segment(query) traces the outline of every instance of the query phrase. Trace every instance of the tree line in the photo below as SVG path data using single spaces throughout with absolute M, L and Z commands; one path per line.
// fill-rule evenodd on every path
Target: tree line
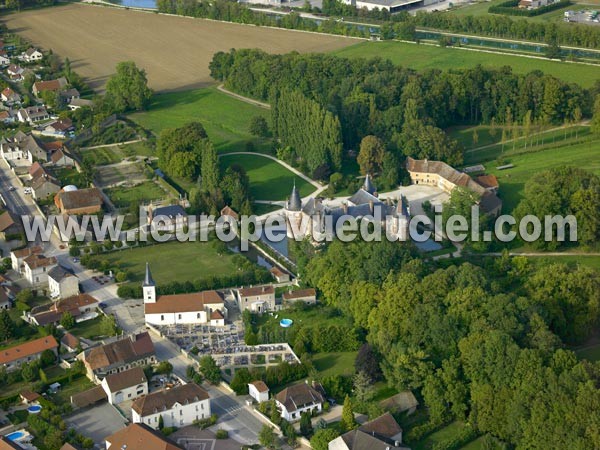
M 365 11 L 337 0 L 328 0 L 323 3 L 323 13 L 347 17 L 372 18 L 381 22 L 381 37 L 388 39 L 395 38 L 414 39 L 414 35 L 406 34 L 406 30 L 422 27 L 445 31 L 548 43 L 556 39 L 562 45 L 600 49 L 600 28 L 592 26 L 573 24 L 558 24 L 550 22 L 535 22 L 524 19 L 515 20 L 502 15 L 457 15 L 444 12 L 418 12 L 414 17 L 405 12 L 392 15 L 381 10 Z M 158 10 L 165 13 L 233 22 L 321 32 L 333 34 L 362 37 L 369 37 L 370 31 L 365 27 L 361 28 L 334 20 L 322 20 L 317 24 L 313 19 L 305 19 L 295 12 L 282 16 L 268 14 L 251 10 L 243 4 L 219 0 L 213 2 L 189 0 L 158 0 L 157 5 Z M 403 34 L 397 35 L 388 31 L 397 29 Z
M 335 115 L 325 109 L 316 101 L 308 98 L 299 92 L 284 89 L 274 92 L 271 98 L 273 131 L 283 144 L 291 146 L 295 151 L 300 159 L 304 161 L 310 173 L 314 173 L 324 165 L 333 170 L 340 170 L 342 161 L 342 135 L 340 121 Z
M 346 244 L 333 242 L 305 267 L 306 281 L 317 287 L 326 303 L 341 310 L 365 330 L 367 341 L 377 353 L 378 363 L 387 382 L 398 389 L 416 389 L 423 397 L 431 419 L 423 432 L 448 421 L 465 420 L 480 433 L 489 433 L 518 449 L 544 449 L 550 441 L 552 448 L 590 449 L 599 446 L 600 406 L 600 363 L 577 359 L 564 345 L 584 342 L 590 335 L 600 316 L 597 293 L 600 288 L 600 274 L 591 268 L 555 263 L 533 267 L 526 258 L 505 256 L 484 261 L 481 266 L 468 263 L 441 268 L 410 257 L 408 252 L 394 257 L 396 244 L 370 242 Z M 373 257 L 367 259 L 356 257 L 365 252 Z M 370 266 L 378 261 L 377 272 Z
M 291 146 L 306 161 L 310 161 L 309 168 L 314 171 L 316 164 L 325 163 L 335 172 L 340 156 L 336 117 L 339 121 L 343 146 L 346 150 L 357 149 L 363 138 L 372 135 L 382 140 L 388 150 L 397 156 L 406 155 L 418 158 L 440 159 L 452 164 L 461 164 L 462 149 L 441 130 L 454 125 L 489 123 L 509 125 L 527 123 L 538 125 L 559 124 L 591 115 L 594 97 L 600 90 L 600 83 L 588 90 L 535 70 L 527 74 L 516 74 L 508 67 L 495 69 L 478 66 L 470 69 L 415 71 L 378 58 L 364 59 L 348 59 L 326 54 L 301 54 L 271 55 L 259 50 L 242 49 L 216 53 L 210 64 L 211 75 L 232 90 L 273 104 L 273 125 L 283 144 Z

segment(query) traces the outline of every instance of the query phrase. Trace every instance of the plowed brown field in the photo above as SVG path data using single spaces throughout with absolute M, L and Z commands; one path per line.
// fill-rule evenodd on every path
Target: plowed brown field
M 73 69 L 85 77 L 93 88 L 101 90 L 108 77 L 114 72 L 115 66 L 119 61 L 132 60 L 147 71 L 150 86 L 157 91 L 186 89 L 205 86 L 212 81 L 209 75 L 208 65 L 214 53 L 235 48 L 259 48 L 272 53 L 284 53 L 296 50 L 300 52 L 326 52 L 354 44 L 356 40 L 349 38 L 195 19 L 106 7 L 76 4 L 11 14 L 3 18 L 10 31 L 16 32 L 36 45 L 71 60 Z

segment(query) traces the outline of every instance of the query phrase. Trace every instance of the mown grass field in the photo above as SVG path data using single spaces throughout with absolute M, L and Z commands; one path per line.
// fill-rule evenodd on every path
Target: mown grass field
M 586 359 L 590 361 L 596 361 L 600 360 L 600 344 L 595 345 L 591 346 L 575 351 L 575 352 L 580 359 Z
M 218 152 L 245 151 L 247 142 L 252 142 L 255 151 L 270 152 L 270 144 L 269 140 L 257 138 L 251 135 L 248 130 L 252 117 L 259 115 L 269 119 L 269 111 L 265 109 L 240 101 L 221 92 L 213 87 L 182 92 L 159 94 L 154 97 L 147 111 L 130 115 L 131 119 L 158 136 L 163 129 L 180 127 L 189 122 L 198 121 L 202 123 Z
M 129 187 L 120 186 L 115 188 L 105 189 L 105 192 L 109 197 L 115 206 L 119 208 L 123 208 L 127 207 L 134 202 L 142 202 L 146 203 L 157 200 L 168 198 L 169 194 L 165 192 L 162 188 L 152 181 L 147 181 L 135 186 Z
M 464 424 L 461 422 L 455 421 L 437 431 L 429 435 L 421 441 L 411 447 L 416 450 L 428 450 L 432 448 L 435 444 L 445 441 L 454 437 L 464 428 Z
M 289 195 L 295 182 L 301 196 L 307 196 L 315 190 L 311 184 L 296 175 L 278 163 L 268 158 L 258 155 L 223 155 L 219 158 L 222 171 L 232 164 L 237 164 L 245 169 L 249 177 L 251 194 L 255 200 L 283 200 Z
M 496 170 L 497 162 L 493 161 L 485 164 L 488 172 L 497 176 L 500 186 L 500 195 L 504 203 L 503 210 L 510 213 L 522 197 L 524 185 L 530 179 L 533 174 L 552 168 L 565 166 L 569 165 L 584 168 L 600 176 L 600 139 L 590 142 L 569 146 L 562 146 L 541 151 L 525 153 L 513 156 L 507 155 L 502 162 L 514 164 L 513 168 L 502 170 Z
M 84 162 L 88 162 L 93 166 L 114 164 L 119 162 L 124 158 L 115 148 L 111 147 L 107 147 L 103 148 L 84 150 L 79 151 Z
M 494 67 L 511 66 L 515 73 L 528 73 L 534 70 L 540 70 L 568 82 L 577 83 L 585 87 L 590 87 L 599 77 L 599 68 L 587 65 L 530 58 L 516 55 L 489 53 L 449 47 L 445 48 L 428 45 L 421 45 L 399 42 L 381 41 L 379 42 L 364 42 L 333 52 L 337 55 L 352 58 L 360 57 L 367 58 L 375 56 L 390 60 L 395 64 L 412 68 L 417 70 L 430 69 L 447 69 L 470 68 L 478 65 Z
M 238 269 L 234 261 L 234 255 L 229 253 L 221 253 L 209 242 L 169 242 L 161 244 L 124 250 L 97 256 L 102 260 L 108 260 L 113 264 L 117 264 L 131 274 L 130 281 L 135 282 L 141 281 L 144 275 L 146 262 L 150 263 L 153 277 L 159 285 L 175 281 L 179 282 L 192 281 L 214 276 L 220 276 L 232 273 Z
M 340 375 L 350 376 L 353 375 L 355 371 L 354 366 L 354 360 L 355 362 L 357 352 L 333 352 L 329 353 L 319 353 L 313 356 L 313 363 L 315 368 L 321 377 Z

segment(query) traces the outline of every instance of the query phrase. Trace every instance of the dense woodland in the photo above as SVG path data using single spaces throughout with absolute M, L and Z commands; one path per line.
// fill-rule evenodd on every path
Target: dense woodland
M 337 0 L 323 2 L 323 12 L 329 15 L 348 17 L 361 17 L 374 18 L 383 22 L 381 35 L 386 38 L 414 39 L 414 27 L 423 27 L 447 31 L 513 39 L 526 40 L 589 48 L 600 48 L 600 28 L 588 25 L 562 24 L 541 21 L 536 22 L 499 15 L 462 16 L 440 12 L 419 12 L 415 17 L 405 13 L 400 13 L 390 16 L 388 12 L 378 11 L 367 12 L 345 4 Z M 225 0 L 218 0 L 213 2 L 190 0 L 158 0 L 157 5 L 160 12 L 234 22 L 322 32 L 335 34 L 368 37 L 370 31 L 359 29 L 350 25 L 332 20 L 325 20 L 318 25 L 311 19 L 302 19 L 296 12 L 280 18 L 251 10 L 245 5 Z M 407 34 L 405 30 L 413 28 L 413 35 Z
M 422 395 L 429 412 L 430 422 L 411 431 L 408 436 L 416 439 L 439 424 L 455 419 L 466 420 L 481 433 L 490 433 L 518 449 L 570 448 L 583 450 L 600 447 L 600 364 L 579 360 L 565 345 L 583 343 L 597 324 L 600 311 L 600 273 L 586 267 L 557 264 L 533 266 L 524 257 L 488 259 L 482 267 L 468 263 L 442 268 L 427 265 L 418 259 L 412 259 L 408 249 L 388 242 L 348 243 L 334 242 L 308 262 L 303 272 L 308 283 L 318 288 L 325 302 L 353 320 L 359 336 L 363 334 L 376 353 L 385 379 L 399 389 L 414 389 Z
M 275 133 L 286 146 L 298 147 L 298 136 L 303 133 L 311 135 L 315 129 L 322 129 L 321 140 L 337 155 L 336 133 L 330 130 L 338 125 L 334 119 L 324 127 L 324 108 L 338 118 L 344 148 L 357 150 L 362 139 L 370 134 L 379 137 L 392 153 L 420 158 L 439 159 L 454 164 L 462 164 L 462 150 L 448 139 L 442 129 L 451 125 L 489 123 L 509 125 L 558 124 L 573 121 L 577 116 L 590 117 L 594 98 L 600 90 L 600 84 L 589 91 L 537 71 L 524 75 L 512 73 L 509 67 L 497 69 L 479 67 L 447 71 L 431 70 L 420 72 L 394 65 L 390 61 L 379 59 L 348 59 L 330 55 L 318 54 L 301 55 L 297 53 L 270 55 L 259 50 L 232 50 L 215 54 L 210 66 L 212 76 L 236 92 L 274 104 Z M 328 162 L 331 170 L 337 170 L 335 158 L 323 154 L 323 149 L 312 145 L 302 151 L 315 153 L 301 155 L 304 160 L 320 160 Z M 282 107 L 279 100 L 282 95 L 294 97 L 294 105 Z M 307 112 L 312 107 L 314 112 L 298 121 L 299 109 Z M 300 93 L 305 99 L 295 94 L 281 92 L 292 89 Z M 314 171 L 314 164 L 308 164 L 309 171 Z

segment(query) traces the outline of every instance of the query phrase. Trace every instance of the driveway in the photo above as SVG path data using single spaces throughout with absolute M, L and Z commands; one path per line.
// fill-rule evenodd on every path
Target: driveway
M 127 425 L 126 421 L 114 407 L 108 403 L 103 404 L 79 411 L 65 419 L 69 427 L 73 428 L 83 435 L 92 439 L 94 443 L 103 447 L 104 441 L 107 437 L 113 434 Z

